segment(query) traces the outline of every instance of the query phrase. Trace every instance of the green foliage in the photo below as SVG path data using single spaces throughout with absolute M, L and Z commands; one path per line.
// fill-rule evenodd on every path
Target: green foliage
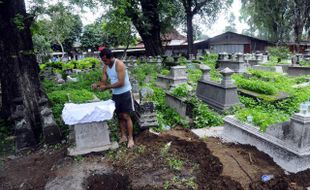
M 294 113 L 298 112 L 301 103 L 307 101 L 310 97 L 310 87 L 305 88 L 293 89 L 291 93 L 289 98 L 272 103 L 265 101 L 259 101 L 248 97 L 240 96 L 240 102 L 245 105 L 246 108 L 238 110 L 236 115 L 239 120 L 245 121 L 248 115 L 253 115 L 253 123 L 261 128 L 261 131 L 265 131 L 267 126 L 280 122 L 288 120 L 290 116 Z M 284 90 L 290 90 L 289 87 L 284 88 Z
M 239 75 L 234 75 L 233 78 L 235 81 L 236 85 L 240 88 L 241 88 L 255 92 L 268 95 L 274 95 L 279 91 L 271 84 L 260 80 L 250 79 L 252 80 L 246 79 L 244 78 Z
M 190 82 L 194 84 L 196 84 L 201 77 L 202 75 L 202 71 L 199 69 L 188 69 L 188 76 L 189 82 Z
M 181 84 L 179 85 L 172 90 L 172 95 L 180 98 L 188 96 L 190 91 L 190 87 L 186 84 Z
M 307 60 L 301 60 L 299 64 L 303 66 L 310 66 L 310 60 L 305 61 Z
M 196 97 L 194 97 L 189 101 L 193 106 L 193 116 L 194 128 L 201 128 L 215 126 L 219 126 L 223 124 L 223 120 L 221 116 L 217 113 L 213 111 L 210 110 L 207 105 L 200 100 Z
M 268 107 L 268 109 L 265 107 L 261 107 L 259 106 L 251 109 L 244 108 L 246 109 L 242 109 L 236 113 L 236 117 L 242 121 L 247 122 L 247 118 L 250 114 L 253 118 L 253 124 L 260 127 L 260 131 L 266 131 L 266 128 L 272 124 L 283 122 L 288 120 L 290 116 L 281 111 L 277 110 L 272 107 Z
M 63 104 L 69 101 L 70 101 L 74 103 L 84 103 L 94 98 L 93 93 L 87 90 L 83 89 L 81 90 L 70 90 L 54 91 L 50 93 L 48 93 L 49 100 L 53 103 L 51 104 Z
M 168 163 L 168 165 L 171 169 L 179 171 L 182 170 L 184 163 L 185 162 L 181 160 L 173 157 L 169 157 L 166 159 Z
M 249 69 L 248 71 L 252 76 L 251 78 L 252 80 L 254 76 L 256 80 L 257 79 L 258 79 L 266 81 L 275 82 L 282 82 L 287 79 L 282 75 L 282 74 L 274 72 L 271 72 L 259 70 Z
M 163 75 L 167 75 L 171 72 L 169 70 L 165 69 L 161 70 L 161 73 L 159 74 Z
M 84 157 L 81 155 L 77 155 L 79 156 L 74 156 L 74 161 L 79 162 L 83 162 L 84 161 Z
M 103 24 L 103 28 L 104 32 L 108 37 L 108 39 L 112 39 L 111 38 L 115 39 L 113 43 L 109 43 L 108 45 L 115 47 L 121 45 L 127 47 L 131 44 L 134 44 L 136 41 L 135 32 L 131 19 L 126 13 L 127 2 L 125 1 L 118 1 L 118 6 L 112 6 L 108 13 L 105 16 L 107 23 Z
M 18 13 L 17 13 L 14 18 L 14 24 L 16 25 L 17 29 L 22 30 L 24 30 L 25 27 L 24 22 L 24 16 Z
M 166 105 L 165 100 L 165 92 L 163 89 L 155 87 L 156 86 L 150 86 L 154 92 L 154 94 L 150 97 L 151 101 L 152 101 L 155 103 L 157 115 L 157 119 L 159 124 L 159 130 L 163 129 L 166 125 L 168 125 L 172 127 L 180 125 L 181 126 L 186 128 L 189 127 L 188 122 L 180 116 L 177 112 Z
M 216 81 L 220 81 L 222 77 L 222 76 L 218 70 L 216 68 L 216 63 L 218 56 L 217 54 L 206 54 L 204 57 L 203 62 L 202 60 L 203 64 L 204 64 L 208 65 L 210 68 L 211 69 L 209 73 L 210 73 L 211 80 Z
M 95 50 L 97 50 L 99 46 L 103 44 L 107 44 L 108 40 L 106 35 L 104 35 L 104 33 L 102 29 L 102 23 L 97 21 L 98 22 L 84 26 L 84 30 L 82 35 L 80 41 L 84 50 L 90 49 Z
M 267 48 L 268 52 L 270 55 L 271 56 L 282 59 L 288 59 L 290 55 L 290 51 L 289 51 L 288 47 L 284 46 L 280 46 L 278 47 L 269 47 Z
M 152 83 L 154 83 L 160 68 L 159 67 L 157 64 L 138 64 L 140 65 L 136 67 L 131 70 L 131 75 L 139 82 L 139 86 L 141 87 L 146 84 L 144 82 L 147 76 L 149 76 L 151 80 L 149 81 Z

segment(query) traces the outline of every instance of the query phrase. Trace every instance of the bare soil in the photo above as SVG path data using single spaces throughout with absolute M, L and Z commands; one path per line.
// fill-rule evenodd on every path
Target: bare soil
M 146 190 L 165 189 L 215 189 L 219 190 L 223 189 L 250 189 L 261 190 L 270 189 L 274 190 L 297 189 L 306 189 L 310 184 L 310 169 L 296 174 L 287 174 L 278 166 L 273 161 L 269 156 L 257 150 L 255 147 L 223 143 L 218 139 L 215 138 L 199 139 L 189 131 L 183 129 L 169 131 L 164 133 L 159 136 L 146 131 L 136 136 L 136 146 L 132 149 L 127 149 L 125 145 L 114 151 L 86 155 L 82 157 L 68 157 L 66 154 L 66 146 L 59 150 L 39 150 L 11 159 L 5 158 L 0 169 L 0 190 L 23 189 L 43 189 L 47 183 L 64 174 L 64 170 L 68 170 L 77 171 L 72 169 L 81 163 L 101 165 L 108 165 L 112 168 L 112 172 L 104 173 L 99 173 L 95 171 L 89 171 L 93 174 L 84 178 L 83 185 L 84 189 L 91 189 L 95 190 L 100 189 L 120 189 Z M 261 176 L 267 174 L 275 176 L 267 182 L 262 182 Z

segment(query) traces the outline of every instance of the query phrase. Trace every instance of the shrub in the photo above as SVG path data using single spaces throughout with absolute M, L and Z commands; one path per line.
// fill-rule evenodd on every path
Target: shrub
M 277 89 L 269 83 L 263 81 L 257 80 L 251 80 L 242 78 L 240 75 L 234 75 L 234 77 L 233 77 L 238 87 L 241 88 L 255 92 L 267 95 L 273 95 L 277 93 Z
M 186 84 L 181 84 L 179 85 L 172 90 L 172 95 L 180 98 L 185 97 L 189 94 L 190 90 L 190 87 Z
M 268 47 L 267 49 L 269 53 L 270 56 L 272 56 L 282 59 L 288 59 L 290 55 L 290 51 L 289 51 L 288 47 L 282 46 L 278 46 L 280 47 Z
M 262 107 L 257 107 L 255 108 L 248 108 L 237 111 L 236 116 L 239 120 L 246 122 L 247 122 L 247 118 L 250 114 L 253 118 L 253 124 L 260 127 L 260 131 L 261 131 L 265 132 L 268 126 L 272 125 L 273 124 L 283 122 L 288 120 L 289 119 L 289 115 L 285 114 L 285 113 L 275 109 L 265 109 Z
M 167 75 L 171 72 L 167 69 L 163 69 L 161 72 L 162 75 Z
M 194 128 L 201 128 L 213 126 L 218 126 L 223 124 L 223 120 L 221 116 L 217 113 L 213 111 L 210 110 L 207 105 L 200 100 L 196 97 L 195 97 L 188 101 L 193 105 L 193 121 L 195 125 Z

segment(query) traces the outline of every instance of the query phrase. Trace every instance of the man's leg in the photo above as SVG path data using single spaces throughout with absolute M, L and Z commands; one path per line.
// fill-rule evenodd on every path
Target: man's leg
M 122 113 L 122 118 L 124 119 L 127 126 L 128 136 L 128 144 L 127 146 L 128 148 L 132 148 L 134 146 L 133 133 L 133 126 L 131 118 L 129 114 L 130 113 Z
M 122 116 L 118 116 L 119 126 L 121 134 L 121 136 L 119 142 L 120 143 L 126 142 L 128 139 L 127 140 L 126 129 L 126 124 L 127 126 L 126 122 L 125 118 L 124 120 Z

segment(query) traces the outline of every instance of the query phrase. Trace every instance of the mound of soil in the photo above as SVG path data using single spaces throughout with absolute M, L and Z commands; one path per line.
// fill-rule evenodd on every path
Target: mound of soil
M 117 159 L 119 154 L 115 157 L 111 161 L 118 172 L 128 175 L 132 181 L 133 189 L 148 189 L 152 188 L 169 189 L 192 189 L 197 188 L 202 190 L 207 189 L 243 189 L 239 183 L 233 180 L 228 176 L 221 176 L 223 166 L 217 157 L 213 156 L 205 143 L 194 136 L 188 135 L 192 133 L 184 132 L 188 134 L 182 137 L 182 138 L 168 134 L 165 134 L 158 136 L 147 131 L 145 131 L 136 138 L 136 149 L 141 149 L 142 146 L 144 151 L 138 153 L 135 151 L 130 152 L 125 152 L 125 159 Z M 169 165 L 169 160 L 181 160 L 183 163 L 182 169 L 177 170 Z M 167 152 L 163 153 L 166 147 Z
M 117 150 L 71 158 L 66 155 L 66 147 L 60 150 L 40 150 L 14 158 L 3 157 L 0 161 L 0 190 L 25 189 L 44 189 L 45 185 L 50 182 L 59 177 L 67 176 L 67 172 L 75 176 L 85 173 L 85 178 L 81 179 L 81 185 L 87 189 L 126 189 L 130 188 L 134 190 L 155 190 L 170 189 L 187 190 L 191 189 L 204 190 L 228 190 L 250 189 L 257 190 L 278 190 L 305 189 L 310 186 L 310 169 L 305 171 L 294 174 L 286 175 L 282 169 L 274 163 L 270 157 L 262 152 L 258 151 L 255 147 L 223 143 L 219 139 L 209 138 L 202 140 L 198 139 L 194 134 L 187 130 L 172 130 L 158 136 L 152 133 L 145 131 L 136 137 L 136 146 L 132 149 L 127 149 L 125 144 Z M 276 177 L 267 182 L 261 182 L 261 176 L 265 174 L 272 174 Z M 56 184 L 63 188 L 62 183 Z M 104 176 L 101 171 L 107 171 Z M 86 166 L 96 166 L 97 167 L 83 167 Z M 114 166 L 114 170 L 110 167 Z

